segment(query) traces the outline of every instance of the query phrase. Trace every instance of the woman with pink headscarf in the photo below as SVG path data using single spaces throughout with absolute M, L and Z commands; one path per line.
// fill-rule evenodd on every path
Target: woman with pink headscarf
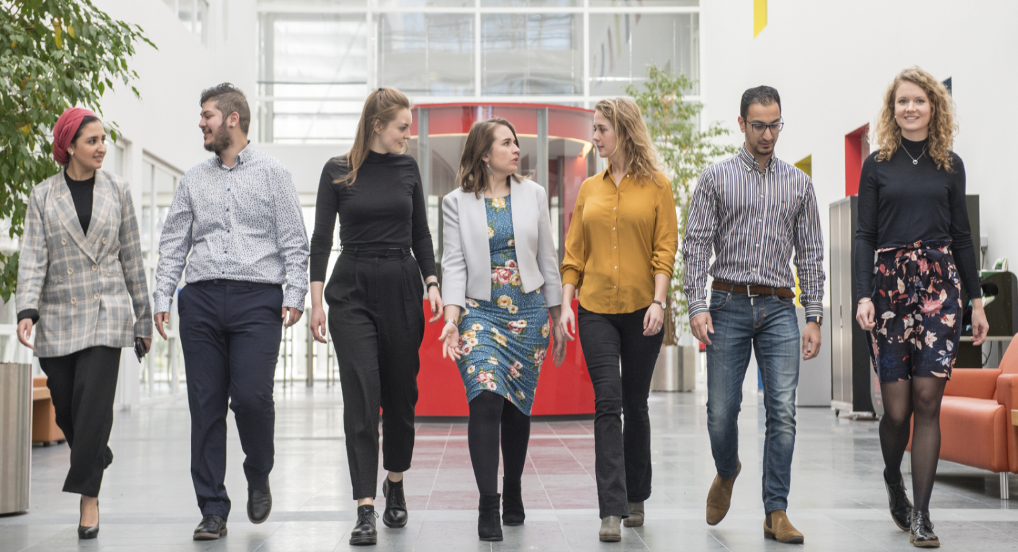
M 33 188 L 26 211 L 17 285 L 18 337 L 22 344 L 33 349 L 46 375 L 57 422 L 70 448 L 70 468 L 62 490 L 81 495 L 78 534 L 81 539 L 96 538 L 99 528 L 98 495 L 104 471 L 114 459 L 108 443 L 113 421 L 113 407 L 122 347 L 134 347 L 139 360 L 151 345 L 152 318 L 140 244 L 140 234 L 128 183 L 116 175 L 100 170 L 106 151 L 104 126 L 97 116 L 84 108 L 70 108 L 62 114 L 53 129 L 53 157 L 64 169 Z M 38 326 L 34 344 L 30 340 L 34 326 Z

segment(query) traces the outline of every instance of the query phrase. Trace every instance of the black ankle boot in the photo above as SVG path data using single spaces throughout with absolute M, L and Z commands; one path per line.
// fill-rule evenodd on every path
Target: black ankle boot
M 385 496 L 386 504 L 382 518 L 383 522 L 387 527 L 394 528 L 401 528 L 406 526 L 408 518 L 402 480 L 398 482 L 393 482 L 386 477 L 382 489 L 383 495 Z
M 350 545 L 375 545 L 377 542 L 377 537 L 376 522 L 377 514 L 374 509 L 373 505 L 364 505 L 357 508 L 358 519 L 356 525 L 352 531 L 351 536 L 349 541 Z
M 487 541 L 503 541 L 503 536 L 499 517 L 500 501 L 500 494 L 481 494 L 479 501 L 478 532 L 480 540 Z
M 885 472 L 884 477 L 885 485 L 889 503 L 889 509 L 894 522 L 902 531 L 910 531 L 911 517 L 913 509 L 913 505 L 907 496 L 903 478 L 900 474 L 897 482 L 893 483 L 889 483 Z
M 507 526 L 516 526 L 523 525 L 525 518 L 525 513 L 522 499 L 521 480 L 511 481 L 503 478 L 503 482 L 502 505 L 503 509 L 502 518 L 502 523 Z
M 913 511 L 910 532 L 911 530 L 910 540 L 915 547 L 940 547 L 939 539 L 933 531 L 933 525 L 931 521 L 929 512 L 923 512 Z

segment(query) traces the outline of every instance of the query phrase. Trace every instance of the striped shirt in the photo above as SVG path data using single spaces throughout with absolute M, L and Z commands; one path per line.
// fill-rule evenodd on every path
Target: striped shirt
M 810 178 L 800 170 L 772 156 L 763 170 L 744 145 L 738 155 L 707 168 L 701 175 L 690 205 L 683 249 L 686 272 L 683 285 L 689 304 L 689 319 L 708 311 L 706 288 L 708 272 L 714 279 L 730 283 L 795 288 L 795 281 L 789 262 L 795 248 L 795 262 L 802 292 L 799 298 L 808 316 L 822 315 L 823 288 L 825 277 L 823 269 L 823 242 L 815 193 Z M 715 259 L 710 263 L 712 248 Z

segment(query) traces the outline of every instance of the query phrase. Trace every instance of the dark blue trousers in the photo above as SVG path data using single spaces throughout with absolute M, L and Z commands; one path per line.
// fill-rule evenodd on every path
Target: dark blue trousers
M 216 280 L 187 284 L 179 293 L 180 335 L 184 357 L 191 422 L 191 473 L 199 507 L 203 515 L 217 515 L 228 519 L 231 503 L 224 484 L 226 465 L 227 404 L 233 410 L 240 440 L 245 455 L 244 470 L 250 486 L 265 484 L 273 465 L 274 406 L 273 383 L 281 338 L 283 290 L 279 285 Z

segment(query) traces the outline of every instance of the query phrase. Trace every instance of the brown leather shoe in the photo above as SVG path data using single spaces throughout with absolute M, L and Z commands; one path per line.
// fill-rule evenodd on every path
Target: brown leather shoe
M 716 525 L 724 519 L 730 507 L 732 493 L 735 480 L 741 471 L 741 460 L 737 465 L 737 474 L 730 479 L 724 479 L 717 475 L 714 480 L 709 491 L 706 504 L 706 520 L 709 525 Z
M 797 544 L 801 544 L 805 541 L 803 534 L 797 530 L 790 522 L 784 510 L 777 510 L 772 512 L 765 518 L 764 529 L 764 534 L 766 538 L 770 538 L 782 543 Z

